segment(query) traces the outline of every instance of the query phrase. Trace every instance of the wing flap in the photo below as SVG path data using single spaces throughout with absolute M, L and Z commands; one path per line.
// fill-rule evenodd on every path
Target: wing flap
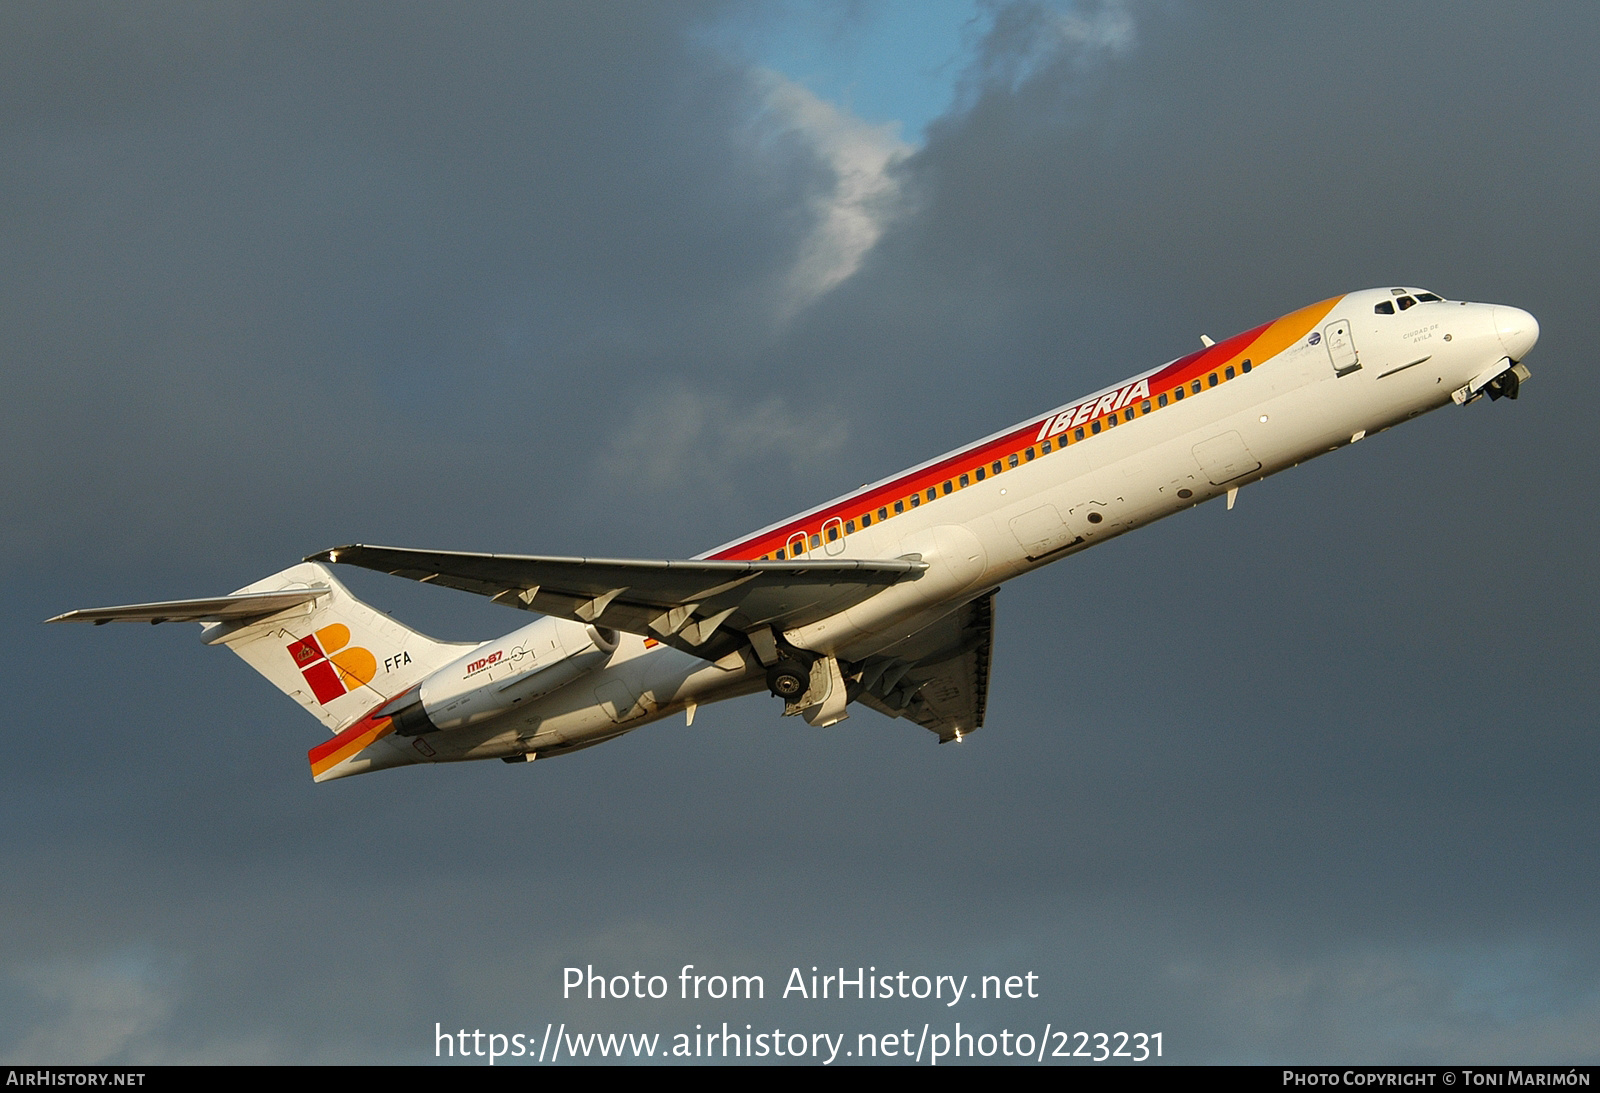
M 328 550 L 307 560 L 349 564 L 486 596 L 498 603 L 641 635 L 713 660 L 731 651 L 726 642 L 711 640 L 720 631 L 746 632 L 760 627 L 793 628 L 836 614 L 902 580 L 919 578 L 928 566 L 918 556 L 886 560 L 825 559 L 792 561 L 636 560 L 504 555 L 407 549 L 356 544 Z

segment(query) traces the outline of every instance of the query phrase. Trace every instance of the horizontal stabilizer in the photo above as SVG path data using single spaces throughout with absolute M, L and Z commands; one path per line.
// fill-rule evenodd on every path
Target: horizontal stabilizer
M 75 610 L 50 618 L 46 622 L 92 622 L 97 625 L 117 621 L 160 623 L 165 622 L 235 622 L 268 616 L 308 602 L 330 592 L 326 585 L 278 591 L 243 593 L 220 597 L 171 601 Z
M 227 647 L 336 735 L 414 687 L 430 673 L 460 657 L 478 643 L 439 642 L 404 625 L 355 598 L 325 566 L 302 562 L 245 586 L 226 596 L 82 609 L 59 615 L 49 622 L 187 622 L 205 624 L 199 635 L 205 645 Z M 339 775 L 417 759 L 411 750 L 400 750 L 373 735 L 352 751 L 345 748 L 354 736 L 337 735 Z

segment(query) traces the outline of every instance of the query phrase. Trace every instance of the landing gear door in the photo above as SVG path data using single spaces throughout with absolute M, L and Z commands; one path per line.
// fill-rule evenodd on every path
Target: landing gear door
M 1323 332 L 1324 340 L 1336 375 L 1342 376 L 1360 368 L 1358 353 L 1353 341 L 1350 325 L 1346 320 L 1336 320 L 1325 325 Z

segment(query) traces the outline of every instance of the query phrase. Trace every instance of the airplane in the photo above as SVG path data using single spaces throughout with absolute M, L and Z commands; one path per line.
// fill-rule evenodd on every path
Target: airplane
M 1447 300 L 1430 291 L 1401 287 L 1365 290 L 1327 299 L 1173 360 L 687 560 L 626 560 L 485 554 L 353 545 L 326 550 L 227 596 L 70 611 L 48 622 L 199 622 L 204 643 L 229 648 L 320 720 L 333 735 L 307 753 L 315 782 L 406 765 L 497 758 L 512 764 L 568 754 L 681 712 L 691 725 L 698 706 L 765 690 L 784 701 L 783 712 L 822 728 L 843 721 L 852 703 L 921 725 L 943 742 L 960 741 L 985 723 L 997 586 L 1009 579 L 1205 501 L 1225 496 L 1230 510 L 1241 487 L 1445 405 L 1517 397 L 1540 326 L 1529 312 L 1515 307 Z M 465 591 L 542 616 L 498 639 L 480 643 L 436 642 L 354 598 L 328 566 L 344 563 Z

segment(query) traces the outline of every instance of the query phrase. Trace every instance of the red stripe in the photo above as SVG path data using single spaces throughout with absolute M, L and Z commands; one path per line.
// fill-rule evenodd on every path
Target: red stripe
M 308 757 L 314 766 L 318 761 L 335 752 L 362 735 L 390 720 L 389 718 L 375 716 L 378 709 L 387 704 L 388 700 L 333 737 L 309 750 Z
M 960 450 L 923 469 L 904 475 L 872 490 L 852 495 L 829 507 L 708 556 L 715 560 L 751 560 L 787 547 L 788 540 L 798 533 L 817 534 L 830 519 L 857 519 L 864 513 L 871 512 L 876 521 L 876 509 L 908 499 L 912 493 L 924 494 L 928 488 L 939 488 L 941 498 L 943 482 L 1031 447 L 1042 424 L 1060 411 L 1052 411 L 1048 417 L 1038 417 L 992 441 Z M 1274 324 L 1270 322 L 1178 359 L 1147 378 L 1153 396 L 1211 372 L 1214 366 L 1243 352 Z M 1089 400 L 1085 399 L 1069 406 L 1081 406 Z M 1119 384 L 1117 390 L 1134 381 Z

